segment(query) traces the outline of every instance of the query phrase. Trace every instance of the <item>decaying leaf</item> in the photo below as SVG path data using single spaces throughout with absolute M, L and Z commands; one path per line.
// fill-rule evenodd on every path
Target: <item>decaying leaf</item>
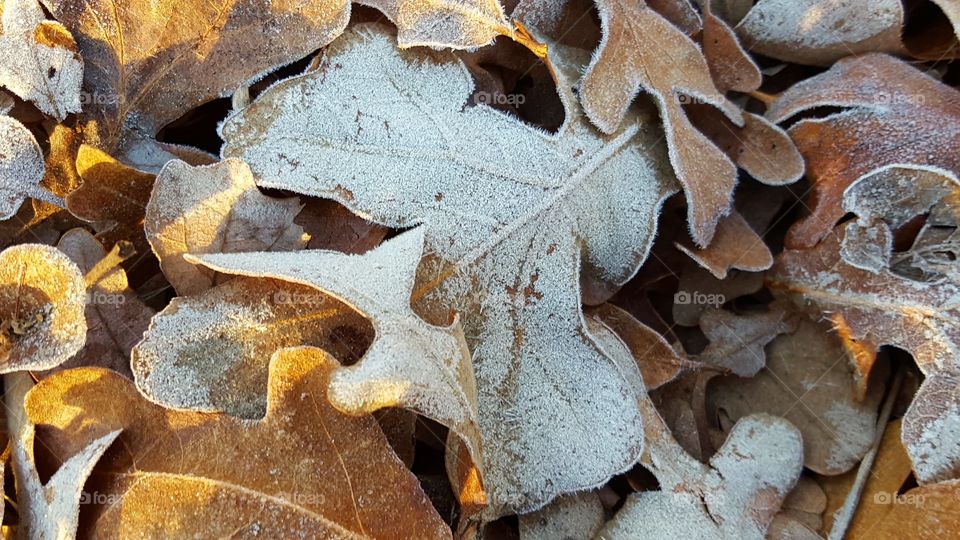
M 83 347 L 87 329 L 84 317 L 85 289 L 83 276 L 77 266 L 66 255 L 49 246 L 34 244 L 20 244 L 0 252 L 0 360 L 0 374 L 17 371 L 50 369 L 66 361 Z
M 723 18 L 714 13 L 714 3 L 710 0 L 701 0 L 703 11 L 703 32 L 701 38 L 703 52 L 706 59 L 715 85 L 722 92 L 731 91 L 748 92 L 758 89 L 762 83 L 762 74 L 758 66 L 743 48 L 733 30 Z
M 946 279 L 932 284 L 912 280 L 893 274 L 887 270 L 876 273 L 849 265 L 840 257 L 840 248 L 847 224 L 811 250 L 788 250 L 779 256 L 767 283 L 774 289 L 819 313 L 828 313 L 855 362 L 858 389 L 863 393 L 879 345 L 893 345 L 910 352 L 919 368 L 928 376 L 903 420 L 903 439 L 919 479 L 928 482 L 955 477 L 960 469 L 960 440 L 957 436 L 957 426 L 960 421 L 960 392 L 957 388 L 960 372 L 957 347 L 960 342 L 957 299 L 960 295 L 960 285 Z
M 313 2 L 307 5 L 297 1 L 231 0 L 217 4 L 197 0 L 161 3 L 145 0 L 128 1 L 121 9 L 107 0 L 44 0 L 44 5 L 76 38 L 78 51 L 85 60 L 83 86 L 89 95 L 80 118 L 89 123 L 86 141 L 122 159 L 143 140 L 149 140 L 164 126 L 190 109 L 236 88 L 238 84 L 257 77 L 276 67 L 303 57 L 332 40 L 346 27 L 350 12 L 350 3 L 342 1 Z M 251 39 L 251 28 L 262 29 L 256 33 L 258 39 Z
M 44 161 L 42 152 L 32 133 L 17 120 L 8 116 L 0 115 L 0 220 L 6 220 L 15 215 L 26 198 L 31 197 L 46 201 L 56 201 L 57 198 L 38 185 L 44 176 Z
M 754 415 L 741 419 L 731 432 L 726 442 L 710 460 L 708 465 L 695 460 L 680 448 L 648 400 L 643 406 L 647 443 L 643 463 L 656 475 L 661 487 L 659 491 L 643 491 L 631 494 L 624 505 L 599 533 L 600 538 L 623 539 L 654 537 L 667 533 L 678 538 L 763 538 L 781 503 L 796 481 L 801 471 L 802 453 L 800 433 L 785 420 L 767 415 Z
M 402 235 L 363 255 L 349 255 L 335 252 L 314 250 L 282 253 L 207 254 L 199 260 L 205 267 L 229 274 L 276 278 L 308 286 L 337 298 L 371 319 L 375 335 L 373 343 L 357 365 L 339 370 L 332 376 L 328 399 L 337 407 L 351 414 L 362 414 L 386 407 L 405 407 L 439 421 L 463 437 L 475 462 L 484 470 L 478 429 L 476 388 L 473 371 L 459 322 L 455 321 L 445 328 L 430 325 L 416 315 L 410 307 L 410 297 L 414 284 L 417 266 L 424 248 L 424 229 L 419 228 Z M 167 356 L 166 361 L 178 362 L 176 358 Z M 201 354 L 196 360 L 206 361 Z
M 709 309 L 699 318 L 699 326 L 711 343 L 696 357 L 701 362 L 727 370 L 740 377 L 752 377 L 766 365 L 764 347 L 780 334 L 793 331 L 796 327 L 796 320 L 792 318 L 782 309 L 775 308 L 763 313 L 739 315 L 720 309 Z
M 560 493 L 593 487 L 632 464 L 641 449 L 641 422 L 622 374 L 583 328 L 580 297 L 581 269 L 586 291 L 604 291 L 607 297 L 633 275 L 649 249 L 660 204 L 674 189 L 654 122 L 632 117 L 618 134 L 599 138 L 576 110 L 567 73 L 578 68 L 557 57 L 559 90 L 569 113 L 558 134 L 549 135 L 483 105 L 464 108 L 473 85 L 465 66 L 451 54 L 416 50 L 398 52 L 390 34 L 375 26 L 357 26 L 327 48 L 320 62 L 328 68 L 281 82 L 223 123 L 224 156 L 242 157 L 252 167 L 260 185 L 334 199 L 376 222 L 399 228 L 423 222 L 428 256 L 421 266 L 412 302 L 432 320 L 448 322 L 450 309 L 460 313 L 473 354 L 484 455 L 483 473 L 491 514 L 538 508 Z
M 779 515 L 791 521 L 800 523 L 803 527 L 812 531 L 816 531 L 820 529 L 823 522 L 824 513 L 828 503 L 828 498 L 824 491 L 816 481 L 806 476 L 801 476 L 796 484 L 784 500 Z M 787 528 L 798 529 L 795 525 L 787 525 Z
M 145 210 L 156 175 L 135 169 L 119 162 L 108 154 L 91 146 L 81 144 L 76 154 L 76 170 L 83 183 L 65 197 L 66 206 L 73 215 L 97 225 L 100 239 L 108 245 L 124 240 L 132 241 L 142 235 Z
M 543 508 L 533 513 L 521 515 L 519 519 L 520 540 L 545 540 L 587 538 L 593 538 L 605 522 L 604 509 L 597 491 L 588 491 L 559 497 Z
M 277 199 L 265 196 L 258 191 L 249 167 L 240 160 L 229 159 L 212 166 L 193 167 L 180 160 L 169 161 L 158 175 L 146 207 L 145 228 L 148 241 L 159 259 L 165 276 L 180 295 L 197 294 L 220 282 L 214 272 L 194 266 L 183 258 L 187 254 L 298 250 L 305 246 L 308 240 L 301 227 L 292 222 L 302 207 L 296 198 Z
M 960 510 L 960 480 L 951 480 L 912 489 L 902 494 L 890 494 L 890 498 L 897 497 L 897 501 L 883 519 L 866 530 L 863 536 L 850 538 L 882 538 L 899 537 L 922 538 L 951 538 L 960 534 L 960 525 L 955 517 Z
M 403 48 L 421 46 L 440 48 L 471 49 L 489 44 L 499 35 L 518 37 L 511 25 L 507 20 L 499 0 L 433 0 L 426 2 L 415 0 L 360 0 L 360 4 L 377 8 L 387 16 L 398 28 L 398 43 Z
M 676 244 L 677 248 L 684 252 L 718 279 L 724 279 L 732 268 L 755 272 L 769 269 L 773 262 L 773 258 L 768 248 L 760 236 L 756 234 L 740 213 L 734 210 L 730 215 L 721 219 L 717 226 L 716 233 L 708 246 L 704 250 L 688 244 Z
M 876 458 L 870 473 L 866 480 L 860 500 L 849 526 L 848 532 L 849 538 L 862 538 L 888 514 L 898 502 L 894 497 L 898 495 L 911 474 L 911 462 L 901 441 L 901 423 L 899 419 L 887 425 L 879 446 Z M 829 532 L 833 523 L 834 513 L 842 507 L 856 477 L 856 472 L 852 471 L 841 476 L 820 478 L 819 481 L 827 495 L 826 519 L 823 525 L 823 533 Z
M 132 378 L 130 370 L 130 353 L 149 325 L 153 311 L 141 302 L 129 287 L 126 274 L 121 266 L 120 245 L 116 246 L 108 253 L 98 241 L 87 230 L 77 228 L 64 233 L 56 247 L 77 264 L 81 272 L 85 275 L 86 293 L 85 317 L 87 322 L 87 331 L 85 345 L 73 358 L 61 365 L 58 369 L 86 366 L 94 366 L 108 368 Z
M 130 361 L 138 388 L 151 401 L 172 408 L 226 413 L 247 418 L 261 418 L 266 408 L 268 361 L 271 354 L 280 348 L 300 345 L 317 346 L 344 361 L 343 348 L 369 342 L 362 316 L 333 298 L 310 287 L 268 279 L 237 278 L 203 292 L 199 296 L 176 298 L 154 318 L 142 341 L 136 345 Z
M 838 61 L 830 70 L 795 85 L 781 96 L 767 112 L 767 119 L 781 122 L 799 113 L 820 107 L 841 107 L 846 110 L 818 119 L 802 119 L 788 131 L 806 160 L 808 176 L 813 184 L 811 202 L 812 214 L 798 222 L 791 229 L 786 242 L 790 248 L 811 247 L 828 235 L 843 215 L 842 201 L 844 190 L 863 175 L 885 166 L 911 164 L 942 169 L 957 175 L 960 171 L 960 155 L 952 150 L 960 143 L 960 92 L 922 73 L 904 62 L 882 54 L 869 54 Z
M 635 358 L 646 390 L 653 390 L 671 381 L 685 370 L 697 367 L 697 363 L 681 357 L 662 336 L 635 319 L 630 313 L 611 304 L 604 304 L 587 311 L 588 322 L 594 318 L 614 332 L 623 342 Z
M 717 221 L 728 213 L 736 176 L 736 166 L 702 134 L 691 125 L 682 108 L 685 98 L 692 98 L 718 108 L 736 125 L 743 125 L 743 119 L 739 110 L 716 89 L 703 54 L 691 39 L 643 2 L 630 2 L 623 0 L 600 0 L 597 4 L 604 31 L 603 39 L 583 77 L 581 94 L 584 110 L 594 124 L 606 133 L 614 133 L 622 123 L 633 97 L 642 89 L 652 95 L 663 117 L 671 162 L 684 188 L 689 204 L 688 217 L 691 235 L 698 245 L 706 245 L 713 236 Z M 646 39 L 650 35 L 659 36 L 656 40 Z
M 880 272 L 888 268 L 893 273 L 919 281 L 934 282 L 946 278 L 956 282 L 960 269 L 954 262 L 957 257 L 951 257 L 959 247 L 954 236 L 960 222 L 954 212 L 950 211 L 951 201 L 960 194 L 960 180 L 950 172 L 919 166 L 897 166 L 883 167 L 865 175 L 852 184 L 844 193 L 843 208 L 857 215 L 857 221 L 848 226 L 841 247 L 841 255 L 848 264 L 873 272 Z M 919 216 L 926 216 L 925 222 L 908 250 L 894 254 L 893 249 L 893 234 Z
M 874 384 L 862 401 L 858 401 L 854 386 L 853 368 L 839 338 L 829 332 L 829 327 L 803 320 L 795 332 L 778 337 L 767 347 L 766 368 L 749 379 L 740 379 L 732 376 L 715 379 L 711 382 L 708 398 L 711 410 L 721 410 L 733 420 L 758 412 L 776 415 L 788 420 L 799 429 L 803 436 L 804 449 L 803 456 L 805 466 L 821 474 L 833 475 L 846 472 L 856 465 L 870 447 L 874 436 L 879 404 L 883 394 L 883 384 Z
M 38 0 L 5 0 L 2 11 L 2 33 L 0 37 L 0 85 L 25 100 L 33 103 L 43 112 L 63 121 L 67 114 L 80 111 L 81 105 L 81 86 L 84 64 L 77 52 L 77 46 L 69 31 L 59 23 L 47 20 Z
M 81 499 L 81 492 L 85 481 L 96 463 L 119 434 L 119 430 L 108 432 L 84 446 L 78 447 L 45 484 L 41 483 L 34 459 L 35 427 L 27 417 L 23 400 L 34 384 L 27 373 L 15 373 L 4 375 L 4 402 L 6 409 L 7 425 L 11 435 L 11 462 L 16 481 L 19 522 L 19 530 L 24 538 L 56 539 L 76 537 Z
M 779 59 L 803 64 L 828 65 L 844 57 L 870 52 L 905 53 L 901 40 L 901 33 L 905 17 L 904 8 L 900 0 L 759 0 L 735 29 L 750 50 Z
M 90 527 L 99 535 L 114 537 L 158 534 L 184 537 L 194 535 L 283 537 L 296 533 L 314 537 L 423 538 L 450 538 L 450 531 L 437 514 L 414 477 L 395 456 L 372 416 L 345 416 L 329 406 L 325 390 L 338 362 L 318 349 L 307 347 L 280 350 L 272 357 L 266 418 L 259 421 L 240 420 L 224 415 L 174 411 L 146 402 L 127 379 L 105 369 L 82 368 L 60 372 L 42 381 L 27 395 L 26 408 L 30 420 L 42 428 L 42 442 L 57 455 L 71 455 L 88 441 L 122 429 L 118 442 L 100 460 L 87 484 L 105 504 L 93 504 Z

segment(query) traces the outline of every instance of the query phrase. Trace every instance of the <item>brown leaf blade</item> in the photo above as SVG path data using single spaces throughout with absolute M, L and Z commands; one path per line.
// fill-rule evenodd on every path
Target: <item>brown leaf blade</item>
M 394 455 L 375 420 L 369 416 L 344 416 L 327 403 L 326 389 L 337 362 L 318 349 L 306 347 L 280 350 L 272 359 L 267 416 L 253 423 L 222 415 L 172 411 L 144 401 L 130 381 L 103 369 L 83 368 L 61 372 L 41 382 L 27 397 L 26 407 L 30 420 L 44 427 L 44 443 L 60 455 L 69 454 L 73 448 L 105 432 L 122 429 L 119 446 L 109 449 L 91 475 L 92 488 L 114 505 L 98 506 L 93 513 L 98 533 L 110 536 L 154 522 L 156 517 L 143 513 L 152 506 L 137 506 L 144 494 L 134 488 L 143 474 L 163 475 L 161 489 L 172 489 L 180 497 L 189 497 L 167 507 L 205 516 L 201 521 L 170 519 L 167 533 L 190 535 L 240 522 L 252 533 L 260 523 L 269 528 L 269 516 L 277 516 L 278 506 L 290 513 L 311 516 L 315 525 L 321 517 L 340 526 L 328 528 L 328 533 L 342 529 L 372 538 L 449 538 L 451 533 L 432 507 L 413 476 Z M 265 515 L 239 513 L 262 505 L 270 501 Z M 289 516 L 278 522 L 280 530 L 291 522 Z M 233 492 L 236 506 L 224 505 Z M 117 506 L 121 512 L 119 517 L 109 508 Z M 175 475 L 189 477 L 180 483 Z M 191 499 L 202 506 L 189 505 Z

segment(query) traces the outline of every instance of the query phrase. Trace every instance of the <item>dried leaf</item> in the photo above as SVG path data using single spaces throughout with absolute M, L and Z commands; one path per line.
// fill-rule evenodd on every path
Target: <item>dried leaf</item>
M 42 151 L 30 131 L 14 118 L 0 115 L 0 220 L 6 220 L 15 215 L 26 198 L 31 197 L 47 201 L 57 200 L 55 196 L 38 186 L 44 175 L 44 163 Z
M 398 28 L 398 43 L 403 48 L 422 46 L 438 48 L 471 49 L 491 44 L 495 38 L 501 35 L 516 38 L 514 30 L 506 18 L 503 8 L 498 0 L 432 0 L 428 2 L 417 0 L 359 0 L 360 4 L 377 8 L 387 16 Z
M 91 122 L 87 142 L 121 158 L 141 140 L 150 139 L 164 126 L 191 109 L 236 88 L 239 83 L 255 78 L 276 67 L 303 57 L 335 38 L 346 26 L 350 13 L 350 4 L 344 1 L 327 1 L 308 4 L 296 1 L 231 0 L 218 4 L 197 0 L 161 3 L 145 0 L 128 1 L 121 10 L 109 0 L 43 0 L 46 7 L 76 37 L 79 52 L 86 62 L 83 84 L 88 95 L 80 120 Z M 257 39 L 251 39 L 250 28 L 259 28 Z
M 960 285 L 946 280 L 931 284 L 913 281 L 887 272 L 874 273 L 846 264 L 839 255 L 844 231 L 842 227 L 812 250 L 788 250 L 779 256 L 768 282 L 772 288 L 819 313 L 828 313 L 855 359 L 858 388 L 863 391 L 879 345 L 893 345 L 910 352 L 919 367 L 928 376 L 904 418 L 904 440 L 919 479 L 924 482 L 953 478 L 960 470 L 960 439 L 955 428 L 960 419 L 960 394 L 956 387 L 959 373 L 957 345 L 960 341 L 957 300 L 960 296 Z
M 762 75 L 759 68 L 741 45 L 734 31 L 724 20 L 713 13 L 713 2 L 709 0 L 701 0 L 704 13 L 702 41 L 703 54 L 707 61 L 714 83 L 720 91 L 725 93 L 729 91 L 748 92 L 758 89 L 762 82 Z
M 905 13 L 900 0 L 759 0 L 737 26 L 737 33 L 751 51 L 789 62 L 827 66 L 844 57 L 871 52 L 905 53 L 900 39 Z
M 410 307 L 410 297 L 424 244 L 424 230 L 419 228 L 402 235 L 363 255 L 348 255 L 335 252 L 314 250 L 283 253 L 208 254 L 198 260 L 207 268 L 236 275 L 276 278 L 312 287 L 343 301 L 369 318 L 375 332 L 375 339 L 359 364 L 334 372 L 328 397 L 337 408 L 351 414 L 362 414 L 386 407 L 405 407 L 439 421 L 463 437 L 476 461 L 483 467 L 477 424 L 477 399 L 473 372 L 459 322 L 455 321 L 446 328 L 433 326 L 420 319 Z M 153 384 L 159 389 L 164 380 Z
M 16 481 L 20 536 L 24 538 L 52 539 L 57 538 L 74 538 L 77 532 L 79 508 L 84 482 L 96 463 L 119 434 L 119 430 L 109 432 L 71 453 L 72 457 L 65 461 L 45 485 L 41 483 L 34 459 L 35 426 L 28 420 L 23 401 L 34 384 L 27 373 L 5 374 L 4 383 L 7 424 L 13 437 L 10 459 Z
M 581 98 L 585 112 L 593 123 L 606 133 L 614 133 L 622 123 L 631 102 L 640 89 L 649 92 L 660 110 L 664 123 L 671 162 L 683 186 L 688 202 L 688 218 L 691 235 L 698 245 L 706 245 L 712 237 L 718 220 L 728 213 L 736 177 L 736 167 L 711 141 L 693 127 L 683 111 L 682 104 L 688 97 L 719 108 L 735 125 L 743 125 L 744 120 L 739 110 L 716 89 L 703 53 L 692 40 L 643 2 L 629 2 L 625 0 L 598 0 L 597 4 L 605 34 L 582 80 Z M 656 40 L 648 39 L 649 34 L 657 36 Z
M 146 208 L 145 227 L 147 238 L 160 261 L 164 274 L 180 295 L 198 294 L 221 281 L 213 272 L 193 265 L 183 259 L 186 254 L 196 255 L 267 250 L 274 251 L 296 250 L 304 247 L 308 240 L 301 227 L 292 223 L 301 206 L 297 198 L 274 199 L 263 195 L 258 191 L 249 167 L 240 160 L 228 159 L 216 165 L 193 167 L 180 160 L 170 161 L 158 175 Z
M 864 484 L 863 493 L 849 526 L 848 533 L 849 538 L 862 538 L 888 514 L 897 503 L 893 498 L 898 495 L 912 473 L 910 459 L 901 441 L 901 423 L 899 419 L 888 424 L 883 435 L 871 473 Z M 819 478 L 827 496 L 826 519 L 823 526 L 823 533 L 828 532 L 832 526 L 834 513 L 842 507 L 856 476 L 856 470 L 841 476 Z
M 80 271 L 86 276 L 85 313 L 87 324 L 86 342 L 78 354 L 57 368 L 60 369 L 85 366 L 95 366 L 111 369 L 131 378 L 130 363 L 130 353 L 149 325 L 154 312 L 143 303 L 129 287 L 126 273 L 119 264 L 122 259 L 119 255 L 120 246 L 115 246 L 109 254 L 91 234 L 83 229 L 73 229 L 62 236 L 57 247 L 79 266 Z
M 66 206 L 72 214 L 86 221 L 97 224 L 99 238 L 108 245 L 124 240 L 134 241 L 142 236 L 145 210 L 156 175 L 138 170 L 121 163 L 108 154 L 91 146 L 81 144 L 76 154 L 76 170 L 83 183 L 66 196 Z
M 883 385 L 873 385 L 863 401 L 858 401 L 853 384 L 853 371 L 840 340 L 829 332 L 828 327 L 803 320 L 795 332 L 777 337 L 767 348 L 766 368 L 750 379 L 740 379 L 732 376 L 714 379 L 709 390 L 708 400 L 714 410 L 721 409 L 734 420 L 750 414 L 761 412 L 783 417 L 795 425 L 803 435 L 805 466 L 821 474 L 834 475 L 848 471 L 857 464 L 870 447 L 874 437 L 878 409 L 883 393 Z
M 605 522 L 604 508 L 596 491 L 560 496 L 545 507 L 533 513 L 519 516 L 520 540 L 553 540 L 560 539 L 593 538 Z
M 81 110 L 81 95 L 80 90 L 84 65 L 70 32 L 60 23 L 46 20 L 43 10 L 37 0 L 5 0 L 2 12 L 2 34 L 0 38 L 0 84 L 24 100 L 32 102 L 43 112 L 62 121 L 68 114 Z
M 767 312 L 739 316 L 723 309 L 707 309 L 699 320 L 700 328 L 711 342 L 696 358 L 702 362 L 725 369 L 740 377 L 754 377 L 766 364 L 764 347 L 780 334 L 794 331 L 796 327 L 796 318 L 789 318 L 784 310 L 775 308 Z
M 960 480 L 952 480 L 914 488 L 901 495 L 897 495 L 897 499 L 902 502 L 894 505 L 888 514 L 878 523 L 868 529 L 862 538 L 888 538 L 897 537 L 920 538 L 952 538 L 960 534 L 960 525 L 955 518 L 960 510 Z
M 588 322 L 591 317 L 608 327 L 622 340 L 637 361 L 637 367 L 640 371 L 645 389 L 651 391 L 675 379 L 684 370 L 696 367 L 697 363 L 681 357 L 662 336 L 640 322 L 627 312 L 611 304 L 604 304 L 587 311 Z
M 616 515 L 600 532 L 599 537 L 614 539 L 658 537 L 666 533 L 679 538 L 762 538 L 781 503 L 801 472 L 802 452 L 800 433 L 786 421 L 769 415 L 756 415 L 747 417 L 738 422 L 725 443 L 706 465 L 695 460 L 678 446 L 651 405 L 648 401 L 644 406 L 644 417 L 648 432 L 644 463 L 654 472 L 662 487 L 657 491 L 644 491 L 631 494 Z
M 2 361 L 0 373 L 8 373 L 16 371 L 50 369 L 66 361 L 83 347 L 87 329 L 84 317 L 85 287 L 83 277 L 76 265 L 64 254 L 51 247 L 37 244 L 22 244 L 5 249 L 0 255 L 0 357 Z
M 632 276 L 649 249 L 660 204 L 673 190 L 653 124 L 633 119 L 619 134 L 598 138 L 577 112 L 565 81 L 558 85 L 569 111 L 565 125 L 552 137 L 484 105 L 464 108 L 473 86 L 465 66 L 451 54 L 422 51 L 397 52 L 391 37 L 374 26 L 356 27 L 326 49 L 322 64 L 330 67 L 279 83 L 223 124 L 224 156 L 243 156 L 264 186 L 335 199 L 361 215 L 395 228 L 424 222 L 428 253 L 412 301 L 433 320 L 447 321 L 450 309 L 460 312 L 474 357 L 484 455 L 483 477 L 493 516 L 512 510 L 533 510 L 560 493 L 592 487 L 630 465 L 640 451 L 640 421 L 624 378 L 584 329 L 579 292 L 581 265 L 587 290 L 613 291 Z M 570 67 L 558 58 L 564 81 Z M 557 414 L 547 423 L 545 410 Z
M 798 522 L 812 531 L 820 530 L 823 520 L 823 516 L 828 503 L 828 498 L 824 491 L 816 481 L 806 476 L 801 476 L 797 483 L 784 500 L 781 509 L 779 516 L 783 516 L 792 521 Z M 827 479 L 832 479 L 832 477 L 823 477 Z M 795 529 L 793 525 L 788 527 Z
M 108 504 L 91 507 L 91 526 L 99 536 L 120 537 L 153 532 L 181 537 L 212 534 L 281 537 L 291 534 L 295 525 L 307 536 L 394 538 L 450 538 L 450 532 L 419 487 L 416 479 L 396 458 L 372 416 L 344 416 L 327 403 L 326 389 L 337 362 L 318 349 L 306 347 L 278 351 L 272 358 L 267 416 L 261 421 L 238 420 L 224 415 L 174 411 L 144 401 L 131 382 L 112 372 L 96 368 L 81 368 L 58 373 L 40 382 L 27 397 L 26 410 L 31 421 L 42 427 L 42 441 L 57 455 L 68 455 L 87 441 L 122 428 L 118 444 L 109 449 L 96 467 L 87 486 Z M 156 529 L 158 516 L 163 516 L 164 529 Z
M 212 412 L 222 412 L 246 418 L 261 418 L 266 410 L 268 360 L 273 352 L 281 348 L 301 345 L 316 346 L 345 361 L 344 342 L 352 333 L 361 346 L 369 341 L 362 316 L 343 304 L 313 288 L 269 279 L 237 278 L 203 292 L 199 296 L 176 298 L 154 318 L 142 341 L 136 345 L 130 361 L 138 388 L 147 399 L 166 407 Z
M 322 249 L 354 254 L 363 253 L 380 245 L 390 231 L 387 227 L 374 223 L 352 213 L 348 209 L 332 200 L 320 199 L 312 197 L 301 197 L 304 208 L 294 219 L 294 223 L 302 227 L 309 237 L 306 249 Z
M 719 221 L 715 235 L 707 248 L 699 249 L 692 245 L 676 243 L 676 247 L 683 252 L 718 279 L 724 279 L 732 268 L 749 271 L 762 271 L 768 269 L 773 263 L 773 257 L 763 240 L 750 226 L 739 212 L 734 211 Z
M 869 172 L 885 166 L 910 164 L 943 169 L 956 174 L 960 171 L 960 158 L 953 148 L 960 144 L 960 92 L 923 74 L 907 64 L 883 54 L 869 54 L 840 60 L 828 71 L 799 83 L 783 94 L 768 111 L 767 117 L 776 123 L 800 113 L 819 107 L 841 107 L 847 110 L 819 119 L 803 119 L 788 130 L 807 163 L 807 174 L 813 184 L 812 214 L 793 226 L 787 238 L 788 248 L 812 247 L 830 232 L 843 215 L 842 200 L 844 190 L 856 180 Z

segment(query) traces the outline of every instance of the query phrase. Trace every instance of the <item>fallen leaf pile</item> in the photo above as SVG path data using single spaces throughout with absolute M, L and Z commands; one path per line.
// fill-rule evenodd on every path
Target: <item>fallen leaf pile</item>
M 723 538 L 948 538 L 960 536 L 960 169 L 960 3 L 952 0 L 433 0 L 198 1 L 0 0 L 0 363 L 3 375 L 2 533 L 20 538 L 171 537 L 554 539 Z

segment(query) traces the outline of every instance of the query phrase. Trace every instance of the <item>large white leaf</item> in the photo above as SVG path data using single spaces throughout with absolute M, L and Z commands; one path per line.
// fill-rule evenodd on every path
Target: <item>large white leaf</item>
M 575 71 L 586 62 L 559 63 L 558 86 L 568 111 L 566 123 L 553 136 L 485 106 L 466 107 L 474 85 L 466 67 L 450 53 L 396 49 L 393 37 L 378 26 L 357 26 L 327 48 L 317 70 L 278 84 L 223 124 L 224 157 L 241 157 L 249 163 L 260 185 L 335 199 L 376 222 L 398 227 L 424 223 L 428 256 L 421 265 L 413 305 L 432 321 L 445 322 L 453 309 L 462 316 L 477 378 L 488 514 L 538 508 L 560 493 L 593 487 L 632 465 L 642 449 L 642 425 L 633 392 L 618 368 L 586 330 L 581 309 L 581 277 L 589 301 L 602 301 L 633 275 L 651 245 L 661 202 L 676 189 L 655 116 L 631 116 L 618 133 L 600 137 L 576 110 L 567 71 Z

